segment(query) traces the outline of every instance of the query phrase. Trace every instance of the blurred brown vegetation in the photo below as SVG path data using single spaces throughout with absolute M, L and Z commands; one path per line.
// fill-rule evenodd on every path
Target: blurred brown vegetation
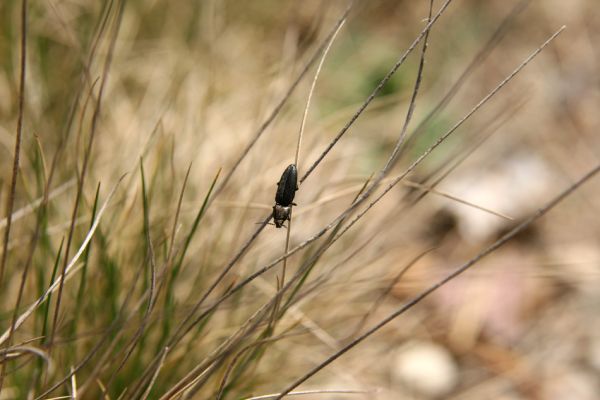
M 600 161 L 600 8 L 595 0 L 533 1 L 507 23 L 493 47 L 488 42 L 518 1 L 454 1 L 431 31 L 422 84 L 409 134 L 419 125 L 474 60 L 454 98 L 412 135 L 391 175 L 395 177 L 563 24 L 568 28 L 510 83 L 324 254 L 275 331 L 287 334 L 242 368 L 225 398 L 242 398 L 279 391 L 357 335 L 463 263 L 577 179 Z M 53 369 L 43 373 L 46 381 L 33 384 L 42 369 L 33 357 L 10 362 L 0 399 L 26 398 L 33 387 L 38 395 L 71 371 L 116 320 L 132 286 L 135 304 L 149 283 L 140 162 L 145 172 L 151 238 L 158 260 L 167 260 L 178 199 L 188 165 L 192 165 L 177 225 L 175 248 L 179 249 L 219 168 L 226 174 L 345 8 L 344 1 L 130 1 L 125 5 L 108 78 L 70 256 L 76 252 L 89 230 L 98 183 L 101 204 L 121 176 L 127 174 L 111 201 L 91 245 L 84 298 L 79 297 L 79 274 L 67 282 L 53 350 Z M 600 182 L 596 179 L 576 192 L 542 220 L 308 381 L 302 388 L 357 390 L 368 394 L 321 394 L 302 398 L 455 399 L 600 399 Z M 110 40 L 104 37 L 86 75 L 85 67 L 99 17 L 110 1 L 30 1 L 24 131 L 15 209 L 24 211 L 13 221 L 6 274 L 0 288 L 0 329 L 8 330 L 37 217 L 31 206 L 42 194 L 52 158 L 61 150 L 46 217 L 21 305 L 23 311 L 47 288 L 60 244 L 68 232 L 77 184 Z M 114 378 L 111 374 L 145 309 L 128 309 L 136 317 L 99 353 L 76 376 L 85 398 L 99 396 L 106 382 L 111 399 L 134 385 L 170 333 L 271 209 L 277 179 L 293 156 L 314 67 L 208 208 L 173 286 L 173 299 L 159 297 L 142 343 Z M 301 176 L 427 23 L 428 1 L 359 1 L 328 54 L 313 97 L 298 165 Z M 417 50 L 297 192 L 290 247 L 310 237 L 348 207 L 366 179 L 383 166 L 402 128 L 419 61 Z M 167 357 L 150 398 L 157 398 L 205 358 L 272 296 L 280 269 L 262 276 L 228 301 Z M 9 192 L 18 104 L 20 1 L 0 1 L 0 203 L 3 219 Z M 285 231 L 268 226 L 210 300 L 284 252 Z M 41 334 L 43 312 L 16 331 L 14 341 L 46 349 Z M 230 356 L 195 398 L 214 398 Z M 421 200 L 418 182 L 427 186 L 455 162 L 459 165 Z M 310 255 L 312 247 L 291 257 L 287 267 L 291 275 Z M 439 194 L 450 195 L 512 218 L 501 218 Z M 394 279 L 411 260 L 432 248 L 398 280 Z M 72 126 L 67 121 L 77 92 L 81 91 Z M 71 380 L 51 395 L 68 394 Z M 476 54 L 490 50 L 482 60 Z

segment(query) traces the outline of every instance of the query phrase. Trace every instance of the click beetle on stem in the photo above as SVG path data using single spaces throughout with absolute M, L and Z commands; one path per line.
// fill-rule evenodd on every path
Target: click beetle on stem
M 275 199 L 275 204 L 273 207 L 273 219 L 276 227 L 278 228 L 282 227 L 285 221 L 291 219 L 292 206 L 296 205 L 293 201 L 295 196 L 295 192 L 298 190 L 297 181 L 297 168 L 295 164 L 290 164 L 284 171 L 277 185 L 277 189 Z

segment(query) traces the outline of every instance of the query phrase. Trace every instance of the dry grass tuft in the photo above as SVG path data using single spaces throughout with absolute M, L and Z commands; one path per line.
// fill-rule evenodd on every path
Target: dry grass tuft
M 34 2 L 9 0 L 0 2 L 0 198 L 2 245 L 0 264 L 0 400 L 65 398 L 146 399 L 412 398 L 594 399 L 600 388 L 594 378 L 600 369 L 597 305 L 600 268 L 597 173 L 600 169 L 598 50 L 600 11 L 589 2 L 456 2 L 451 0 L 414 2 L 338 2 L 126 1 Z M 292 159 L 299 168 L 299 188 L 287 233 L 269 226 L 277 179 Z

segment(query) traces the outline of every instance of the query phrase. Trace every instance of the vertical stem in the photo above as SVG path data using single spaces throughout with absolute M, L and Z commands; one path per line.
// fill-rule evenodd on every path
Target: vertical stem
M 18 115 L 14 154 L 11 183 L 10 189 L 8 195 L 6 214 L 7 223 L 4 238 L 2 256 L 0 263 L 0 293 L 2 293 L 2 289 L 4 274 L 8 252 L 8 246 L 13 212 L 20 155 L 24 110 L 26 71 L 27 7 L 27 0 L 22 0 L 21 15 L 21 38 L 20 49 L 21 53 L 20 74 L 19 88 L 18 111 Z M 3 381 L 5 372 L 6 360 L 2 360 L 0 367 L 0 392 L 2 391 Z M 6 346 L 7 349 L 11 346 L 10 340 L 8 340 Z
M 288 225 L 286 233 L 285 253 L 289 252 L 289 247 L 291 228 L 291 217 L 289 221 L 288 220 Z M 286 257 L 283 261 L 283 265 L 280 283 L 278 290 L 282 287 L 283 287 L 285 283 L 285 279 L 287 263 L 287 259 Z
M 7 201 L 6 216 L 6 227 L 4 236 L 2 257 L 0 263 L 0 289 L 2 286 L 8 250 L 8 243 L 10 235 L 16 188 L 16 184 L 19 166 L 23 122 L 24 110 L 25 88 L 26 66 L 26 43 L 27 21 L 27 0 L 23 0 L 21 12 L 21 54 L 20 77 L 19 89 L 18 110 L 18 115 L 15 144 L 11 183 Z

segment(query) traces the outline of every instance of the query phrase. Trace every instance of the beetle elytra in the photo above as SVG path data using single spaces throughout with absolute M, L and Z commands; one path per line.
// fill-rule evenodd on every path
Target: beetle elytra
M 277 189 L 275 199 L 275 204 L 273 207 L 273 219 L 276 227 L 281 228 L 286 220 L 291 220 L 292 206 L 297 204 L 293 203 L 295 193 L 298 189 L 297 182 L 297 168 L 295 164 L 290 164 L 284 171 L 277 185 Z

